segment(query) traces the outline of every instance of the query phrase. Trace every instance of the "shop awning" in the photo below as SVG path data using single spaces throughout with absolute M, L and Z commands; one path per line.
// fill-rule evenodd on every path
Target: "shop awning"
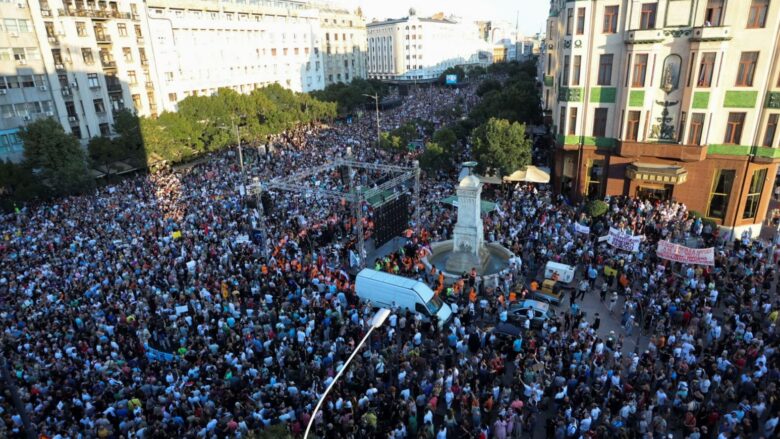
M 626 169 L 626 178 L 639 181 L 662 184 L 683 184 L 687 179 L 688 173 L 686 169 L 680 166 L 659 164 L 635 162 L 628 165 Z
M 523 170 L 518 170 L 508 176 L 503 177 L 506 182 L 520 182 L 543 183 L 549 183 L 550 179 L 549 170 L 534 166 L 528 166 Z

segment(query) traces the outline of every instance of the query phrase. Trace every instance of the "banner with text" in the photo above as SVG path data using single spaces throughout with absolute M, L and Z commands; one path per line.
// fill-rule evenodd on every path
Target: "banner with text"
M 657 256 L 664 259 L 682 263 L 702 265 L 714 265 L 714 248 L 697 249 L 688 247 L 662 240 L 658 244 L 656 252 Z
M 642 236 L 634 236 L 624 233 L 617 229 L 611 227 L 608 235 L 607 242 L 614 247 L 623 251 L 638 252 Z
M 574 228 L 576 233 L 585 234 L 589 234 L 591 229 L 587 226 L 578 223 L 574 223 Z

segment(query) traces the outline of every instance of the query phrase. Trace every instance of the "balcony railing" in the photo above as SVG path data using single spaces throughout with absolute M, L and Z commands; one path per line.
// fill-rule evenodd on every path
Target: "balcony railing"
M 85 17 L 99 19 L 108 19 L 112 18 L 121 19 L 132 19 L 132 14 L 121 12 L 109 9 L 69 8 L 67 9 L 59 9 L 58 12 L 60 16 L 80 17 Z
M 103 68 L 116 68 L 116 62 L 111 60 L 101 60 L 101 65 L 102 63 Z
M 645 142 L 624 141 L 619 143 L 618 154 L 623 157 L 639 158 L 644 157 L 657 157 L 686 162 L 696 162 L 704 160 L 707 154 L 707 146 L 676 144 L 669 144 Z
M 98 44 L 111 44 L 112 41 L 110 35 L 96 33 L 95 38 Z
M 154 87 L 153 82 L 151 81 L 146 81 L 145 84 L 146 89 L 153 89 Z
M 731 29 L 730 26 L 719 26 L 715 27 L 711 26 L 701 26 L 692 28 L 691 41 L 726 41 L 732 39 Z
M 661 29 L 637 29 L 626 31 L 624 41 L 627 44 L 646 44 L 660 42 L 664 41 L 664 31 Z
M 121 83 L 116 82 L 118 83 L 107 83 L 107 88 L 108 92 L 120 92 L 122 91 L 122 87 Z

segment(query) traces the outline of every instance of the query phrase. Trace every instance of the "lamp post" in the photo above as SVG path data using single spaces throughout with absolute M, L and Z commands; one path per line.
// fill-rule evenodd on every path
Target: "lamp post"
M 239 130 L 240 126 L 236 124 L 234 119 L 231 119 L 232 128 L 235 131 L 237 141 L 239 160 L 241 171 L 242 176 L 241 187 L 246 191 L 246 176 L 243 158 L 241 140 Z M 229 130 L 232 129 L 226 126 L 219 126 L 220 129 Z
M 363 346 L 370 336 L 373 331 L 381 326 L 390 314 L 390 309 L 383 308 L 378 310 L 372 319 L 370 328 L 344 364 L 343 365 L 325 391 L 321 396 L 313 412 L 312 413 L 304 435 L 304 439 L 307 439 L 316 416 L 329 392 L 341 376 L 344 371 L 357 353 Z
M 371 98 L 375 100 L 376 127 L 377 131 L 377 147 L 379 147 L 380 143 L 380 130 L 379 107 L 379 103 L 378 94 L 371 95 L 367 94 L 363 94 L 363 96 Z

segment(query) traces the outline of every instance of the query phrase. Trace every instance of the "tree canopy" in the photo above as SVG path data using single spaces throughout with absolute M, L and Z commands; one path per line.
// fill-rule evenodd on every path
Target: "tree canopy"
M 19 133 L 24 145 L 24 165 L 40 176 L 42 181 L 56 194 L 69 194 L 80 193 L 92 187 L 95 183 L 88 171 L 86 156 L 77 139 L 73 135 L 66 133 L 60 124 L 52 118 L 37 119 L 23 128 Z
M 368 79 L 356 78 L 348 84 L 344 83 L 331 84 L 322 90 L 312 92 L 310 96 L 321 101 L 336 103 L 339 116 L 344 116 L 349 115 L 362 108 L 374 105 L 374 100 L 368 96 L 378 95 L 380 100 L 387 94 L 388 86 L 380 81 L 375 79 Z
M 500 119 L 490 118 L 486 123 L 476 128 L 472 134 L 474 145 L 474 156 L 478 163 L 477 171 L 484 174 L 504 176 L 508 175 L 531 164 L 532 150 L 532 144 L 525 134 L 525 125 Z

